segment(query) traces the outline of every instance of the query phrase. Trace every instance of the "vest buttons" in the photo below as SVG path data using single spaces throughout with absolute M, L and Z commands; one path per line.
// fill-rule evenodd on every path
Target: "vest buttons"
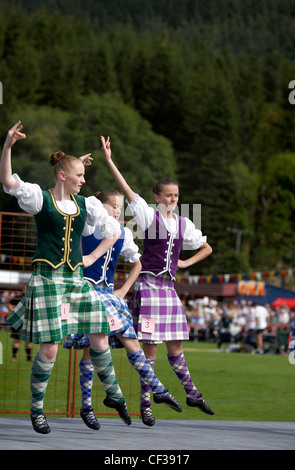
M 64 238 L 63 236 L 62 241 L 65 241 L 65 237 Z
M 68 218 L 65 216 L 62 218 L 65 220 Z
M 61 251 L 64 251 L 66 249 L 62 248 L 61 247 Z
M 72 227 L 71 229 L 72 233 L 74 229 Z
M 70 242 L 74 241 L 72 240 L 74 239 L 70 238 Z
M 66 227 L 63 227 L 64 232 L 66 229 Z

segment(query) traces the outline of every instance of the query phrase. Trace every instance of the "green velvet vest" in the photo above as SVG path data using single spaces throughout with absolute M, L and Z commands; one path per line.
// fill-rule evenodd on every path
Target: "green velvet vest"
M 43 262 L 47 263 L 55 269 L 66 263 L 74 272 L 79 265 L 82 265 L 81 238 L 87 215 L 85 204 L 85 198 L 82 196 L 70 194 L 77 207 L 77 214 L 70 215 L 63 213 L 57 206 L 55 199 L 51 190 L 43 191 L 43 206 L 41 212 L 34 216 L 37 230 L 37 247 L 32 262 Z

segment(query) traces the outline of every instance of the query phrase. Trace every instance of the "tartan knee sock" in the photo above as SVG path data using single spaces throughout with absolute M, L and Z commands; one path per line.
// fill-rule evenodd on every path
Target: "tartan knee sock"
M 199 398 L 201 395 L 195 386 L 190 375 L 183 353 L 183 352 L 178 355 L 173 356 L 167 355 L 169 362 L 177 376 L 181 382 L 188 396 Z
M 92 363 L 97 374 L 107 395 L 111 398 L 117 401 L 125 401 L 122 392 L 118 383 L 116 377 L 109 346 L 105 351 L 95 351 L 90 348 L 90 355 Z
M 84 411 L 92 411 L 92 403 L 91 399 L 94 373 L 94 368 L 91 362 L 87 361 L 82 357 L 79 366 L 79 374 L 81 394 L 82 400 L 82 404 L 81 409 Z
M 147 384 L 154 394 L 158 394 L 165 393 L 167 390 L 158 379 L 154 373 L 153 369 L 150 364 L 146 358 L 142 349 L 134 353 L 127 354 L 127 357 L 134 369 L 139 373 L 142 384 Z
M 150 387 L 145 381 L 144 382 L 140 376 L 141 392 L 141 407 L 149 407 L 151 406 L 150 395 Z M 149 363 L 152 370 L 154 370 L 154 367 L 156 358 L 152 359 L 147 359 L 148 363 Z
M 30 382 L 31 390 L 31 414 L 33 417 L 40 414 L 44 414 L 43 409 L 43 404 L 47 387 L 51 372 L 53 368 L 55 361 L 45 361 L 37 354 L 34 360 L 33 365 L 31 371 L 31 378 Z

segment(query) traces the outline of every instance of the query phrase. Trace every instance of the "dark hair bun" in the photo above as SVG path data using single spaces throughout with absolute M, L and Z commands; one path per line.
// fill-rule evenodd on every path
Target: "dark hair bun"
M 61 151 L 58 151 L 54 153 L 50 156 L 50 164 L 54 166 L 55 164 L 63 158 L 67 156 L 66 155 L 65 153 Z

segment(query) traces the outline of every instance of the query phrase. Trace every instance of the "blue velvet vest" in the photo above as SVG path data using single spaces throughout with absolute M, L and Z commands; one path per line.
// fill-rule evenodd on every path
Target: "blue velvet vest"
M 114 278 L 117 262 L 124 243 L 125 232 L 123 227 L 121 225 L 121 233 L 120 237 L 110 249 L 90 267 L 83 269 L 84 278 L 87 279 L 96 285 L 104 281 L 108 287 L 114 285 Z M 83 255 L 88 255 L 100 244 L 103 238 L 100 229 L 97 227 L 92 235 L 86 237 L 82 236 L 82 247 Z

